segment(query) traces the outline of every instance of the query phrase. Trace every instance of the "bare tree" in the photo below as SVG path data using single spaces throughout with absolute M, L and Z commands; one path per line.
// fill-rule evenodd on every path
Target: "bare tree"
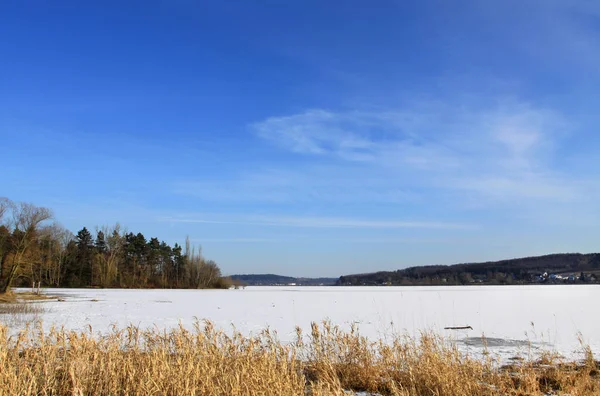
M 6 293 L 12 285 L 22 285 L 27 279 L 38 285 L 60 286 L 97 285 L 106 287 L 119 285 L 127 287 L 168 287 L 199 288 L 222 287 L 220 282 L 221 274 L 217 264 L 203 257 L 201 247 L 195 247 L 188 237 L 183 248 L 177 244 L 172 247 L 154 237 L 147 241 L 141 233 L 135 235 L 124 230 L 118 225 L 97 229 L 95 243 L 89 232 L 83 245 L 80 240 L 75 241 L 72 233 L 58 224 L 49 222 L 52 217 L 51 210 L 26 203 L 14 202 L 0 196 L 0 293 Z
M 217 281 L 221 276 L 221 272 L 219 268 L 215 262 L 211 260 L 202 260 L 198 269 L 198 284 L 197 288 L 209 288 L 213 287 Z
M 58 223 L 54 223 L 44 227 L 40 227 L 39 235 L 42 239 L 41 256 L 38 268 L 39 272 L 38 279 L 52 286 L 60 286 L 62 274 L 62 265 L 67 254 L 67 246 L 74 238 L 73 234 L 68 230 Z
M 101 284 L 104 288 L 112 285 L 116 282 L 118 275 L 118 269 L 124 246 L 124 238 L 121 233 L 121 228 L 118 222 L 113 226 L 103 226 L 101 230 L 105 236 L 106 240 L 106 251 L 99 254 L 101 277 Z
M 0 280 L 5 271 L 5 264 L 9 254 L 11 234 L 9 229 L 9 225 L 6 216 L 10 210 L 14 207 L 14 203 L 7 198 L 3 197 L 0 197 Z
M 14 204 L 9 199 L 4 197 L 0 197 L 0 224 L 2 224 L 4 216 L 12 206 Z
M 42 223 L 52 218 L 52 213 L 49 208 L 39 207 L 29 203 L 21 202 L 11 205 L 12 219 L 11 224 L 13 228 L 12 237 L 12 259 L 6 272 L 4 281 L 0 288 L 0 293 L 6 293 L 10 288 L 12 282 L 16 275 L 18 270 L 24 263 L 28 252 L 32 244 L 36 238 Z

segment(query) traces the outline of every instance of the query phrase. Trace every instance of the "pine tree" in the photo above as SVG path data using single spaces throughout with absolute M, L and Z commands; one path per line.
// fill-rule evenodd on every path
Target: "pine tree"
M 101 231 L 98 231 L 95 243 L 96 250 L 100 253 L 105 253 L 106 251 L 106 247 L 107 247 L 104 233 L 100 230 Z
M 78 270 L 78 278 L 81 285 L 94 285 L 93 261 L 94 243 L 91 233 L 85 227 L 78 232 L 76 238 Z

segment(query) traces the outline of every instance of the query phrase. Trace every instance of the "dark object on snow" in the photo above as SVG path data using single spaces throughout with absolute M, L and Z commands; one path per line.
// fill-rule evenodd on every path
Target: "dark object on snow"
M 448 330 L 464 330 L 468 329 L 472 330 L 474 329 L 470 326 L 460 326 L 458 327 L 446 327 L 443 329 Z

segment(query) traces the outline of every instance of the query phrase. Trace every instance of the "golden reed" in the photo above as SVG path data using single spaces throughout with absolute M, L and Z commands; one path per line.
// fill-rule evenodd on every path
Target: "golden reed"
M 131 327 L 120 329 L 114 328 L 106 335 L 95 334 L 91 329 L 79 332 L 56 329 L 44 332 L 40 323 L 27 325 L 18 335 L 11 335 L 8 328 L 0 323 L 0 395 L 310 395 L 335 395 L 352 394 L 359 391 L 384 395 L 543 395 L 547 394 L 580 395 L 600 395 L 600 380 L 598 364 L 589 350 L 585 362 L 561 362 L 549 355 L 542 361 L 529 360 L 504 368 L 491 359 L 478 359 L 467 356 L 441 337 L 425 332 L 418 339 L 400 336 L 374 342 L 360 335 L 356 328 L 344 331 L 328 322 L 313 324 L 309 335 L 298 329 L 295 343 L 282 343 L 268 330 L 250 338 L 235 331 L 226 334 L 207 321 L 196 323 L 192 331 L 181 327 L 169 331 Z

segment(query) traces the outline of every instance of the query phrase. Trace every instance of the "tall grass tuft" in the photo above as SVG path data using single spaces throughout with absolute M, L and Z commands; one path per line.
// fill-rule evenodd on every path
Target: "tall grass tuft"
M 551 361 L 539 362 L 530 361 L 503 368 L 493 361 L 468 358 L 444 338 L 425 332 L 418 339 L 399 336 L 391 341 L 372 341 L 361 335 L 355 326 L 347 332 L 328 322 L 313 325 L 307 334 L 298 328 L 296 343 L 283 343 L 268 329 L 255 336 L 245 336 L 236 331 L 228 334 L 216 328 L 210 321 L 197 322 L 191 331 L 181 326 L 173 330 L 143 329 L 132 326 L 122 329 L 114 328 L 107 334 L 94 334 L 91 328 L 85 331 L 71 331 L 55 328 L 43 332 L 41 324 L 28 325 L 17 335 L 11 335 L 8 328 L 0 324 L 0 395 L 340 395 L 360 391 L 384 395 L 540 395 L 549 394 L 600 395 L 599 368 L 590 351 L 583 363 Z
M 45 311 L 41 304 L 22 302 L 18 301 L 7 303 L 0 303 L 0 324 L 3 323 L 9 325 L 13 328 L 17 327 L 21 327 L 27 323 L 35 320 L 39 318 L 39 315 Z

